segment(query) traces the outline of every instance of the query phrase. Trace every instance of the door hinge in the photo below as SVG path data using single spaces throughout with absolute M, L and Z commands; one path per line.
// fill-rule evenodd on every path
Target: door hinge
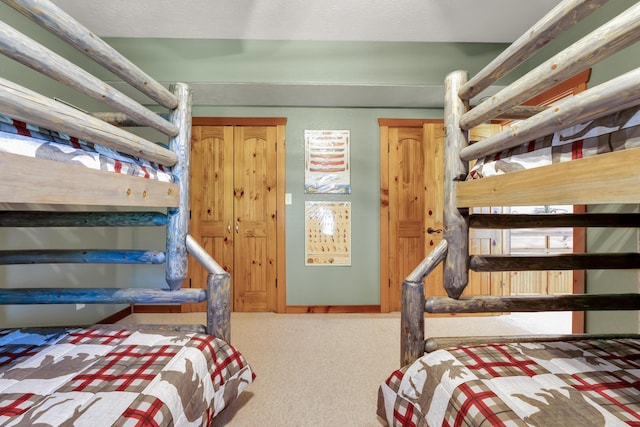
M 278 279 L 275 279 L 275 286 L 277 290 L 278 287 Z
M 391 278 L 389 278 L 388 281 L 388 287 L 391 288 Z
M 190 221 L 192 217 L 192 212 L 193 211 L 189 210 L 189 217 Z
M 189 288 L 193 287 L 192 286 L 192 280 L 193 279 L 189 278 Z

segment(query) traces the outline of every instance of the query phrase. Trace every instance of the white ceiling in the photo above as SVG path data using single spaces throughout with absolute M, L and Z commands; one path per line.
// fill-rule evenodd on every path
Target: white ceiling
M 557 4 L 557 0 L 247 0 L 53 0 L 56 4 L 101 37 L 197 38 L 275 40 L 459 42 L 512 42 Z
M 443 42 L 488 42 L 507 43 L 515 40 L 556 5 L 557 0 L 188 0 L 52 0 L 61 8 L 100 37 L 167 38 L 203 38 L 251 40 Z M 343 107 L 442 108 L 444 89 L 442 85 L 316 84 L 293 82 L 287 84 L 188 82 L 192 87 L 194 105 Z M 492 95 L 500 89 L 492 86 L 482 95 Z

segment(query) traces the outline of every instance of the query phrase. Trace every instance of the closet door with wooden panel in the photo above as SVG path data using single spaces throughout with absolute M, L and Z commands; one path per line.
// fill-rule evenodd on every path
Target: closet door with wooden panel
M 234 311 L 278 311 L 279 304 L 284 305 L 284 280 L 280 280 L 280 290 L 278 286 L 279 271 L 283 271 L 284 255 L 284 239 L 280 232 L 279 221 L 284 221 L 284 209 L 278 206 L 284 198 L 283 180 L 278 172 L 281 165 L 278 156 L 278 145 L 284 145 L 284 125 L 250 125 L 249 121 L 243 121 L 244 125 L 207 124 L 214 120 L 194 121 L 192 133 L 191 186 L 191 209 L 190 234 L 194 236 L 232 278 L 232 302 Z M 189 287 L 205 289 L 207 272 L 193 259 L 189 261 Z M 203 311 L 207 308 L 202 303 L 185 307 L 184 311 Z M 283 293 L 278 300 L 278 291 Z
M 442 146 L 444 134 L 444 127 L 441 120 L 401 119 L 380 119 L 381 155 L 381 257 L 380 261 L 381 281 L 381 312 L 401 311 L 401 292 L 403 280 L 442 239 L 443 199 L 442 188 Z M 430 295 L 438 295 L 442 293 L 442 267 L 438 266 L 425 280 L 426 292 Z
M 379 119 L 380 131 L 381 173 L 381 207 L 380 211 L 381 237 L 381 258 L 380 262 L 381 280 L 381 312 L 401 311 L 402 282 L 442 240 L 444 194 L 443 185 L 443 169 L 444 125 L 442 120 L 430 119 Z M 501 295 L 505 292 L 501 273 L 473 273 L 473 275 L 463 295 Z M 425 278 L 425 294 L 431 296 L 446 295 L 443 285 L 442 266 L 440 265 Z M 480 253 L 484 250 L 496 249 L 496 239 L 491 235 L 473 235 L 471 241 L 471 247 Z M 495 131 L 501 127 L 497 126 L 484 131 Z M 474 128 L 472 134 L 481 131 Z
M 233 204 L 234 220 L 233 227 L 234 247 L 234 273 L 233 277 L 234 307 L 235 311 L 276 311 L 276 288 L 277 284 L 276 267 L 277 248 L 276 231 L 276 127 L 253 127 L 243 126 L 234 128 L 234 175 Z

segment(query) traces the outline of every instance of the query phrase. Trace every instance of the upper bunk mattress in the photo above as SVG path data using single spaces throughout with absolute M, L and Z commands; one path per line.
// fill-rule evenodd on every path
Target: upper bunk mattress
M 255 376 L 243 356 L 229 344 L 210 335 L 139 327 L 135 328 L 124 328 L 120 325 L 106 325 L 87 328 L 10 329 L 0 331 L 0 426 L 32 425 L 117 426 L 209 426 L 214 416 L 233 400 L 253 381 Z
M 636 106 L 611 115 L 593 120 L 587 123 L 570 127 L 550 135 L 478 160 L 469 173 L 467 180 L 471 180 L 521 170 L 589 157 L 600 154 L 632 148 L 640 146 L 640 106 Z
M 102 146 L 77 139 L 68 135 L 29 124 L 0 115 L 0 151 L 68 163 L 94 169 L 147 178 L 164 182 L 173 182 L 173 176 L 165 167 Z
M 604 339 L 566 342 L 511 343 L 462 346 L 426 354 L 415 362 L 393 373 L 379 388 L 378 414 L 393 426 L 492 426 L 503 425 L 522 426 L 533 425 L 537 426 L 636 425 L 640 424 L 640 339 Z

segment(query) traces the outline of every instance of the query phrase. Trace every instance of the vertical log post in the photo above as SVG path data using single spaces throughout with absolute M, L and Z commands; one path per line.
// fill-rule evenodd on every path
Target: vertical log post
M 424 285 L 422 281 L 415 282 L 404 280 L 402 286 L 402 302 L 401 325 L 401 367 L 412 363 L 424 354 L 425 333 L 424 330 L 424 306 L 425 296 Z
M 469 245 L 468 238 L 468 208 L 458 210 L 456 200 L 456 182 L 466 179 L 468 171 L 468 162 L 463 162 L 460 158 L 460 152 L 468 143 L 468 131 L 462 131 L 459 125 L 461 117 L 468 109 L 468 100 L 461 100 L 458 94 L 460 89 L 466 82 L 468 77 L 466 71 L 455 71 L 448 74 L 445 80 L 445 108 L 444 112 L 445 122 L 444 173 L 444 214 L 443 218 L 444 232 L 444 239 L 448 242 L 449 248 L 444 265 L 443 277 L 445 289 L 450 298 L 458 298 L 462 293 L 468 282 Z
M 207 333 L 230 343 L 231 299 L 231 277 L 207 252 L 191 235 L 186 235 L 186 247 L 188 252 L 210 273 L 207 278 Z
M 172 89 L 178 100 L 178 107 L 170 113 L 170 121 L 178 127 L 179 131 L 177 136 L 170 138 L 169 143 L 170 148 L 178 157 L 178 162 L 172 169 L 175 182 L 179 185 L 180 191 L 179 208 L 168 208 L 167 214 L 168 222 L 166 240 L 167 241 L 165 278 L 171 290 L 178 290 L 186 279 L 188 262 L 186 243 L 186 237 L 188 232 L 189 212 L 190 205 L 189 200 L 190 145 L 191 139 L 191 93 L 187 84 L 177 82 Z
M 231 341 L 230 324 L 231 320 L 230 316 L 231 300 L 230 296 L 231 280 L 230 275 L 225 272 L 216 274 L 212 273 L 208 275 L 207 284 L 207 333 L 223 340 L 229 344 Z
M 403 281 L 402 292 L 401 337 L 401 367 L 412 363 L 424 354 L 425 335 L 424 324 L 425 301 L 424 278 L 442 262 L 446 255 L 448 248 L 448 244 L 446 240 L 441 240 L 439 243 L 430 253 Z

